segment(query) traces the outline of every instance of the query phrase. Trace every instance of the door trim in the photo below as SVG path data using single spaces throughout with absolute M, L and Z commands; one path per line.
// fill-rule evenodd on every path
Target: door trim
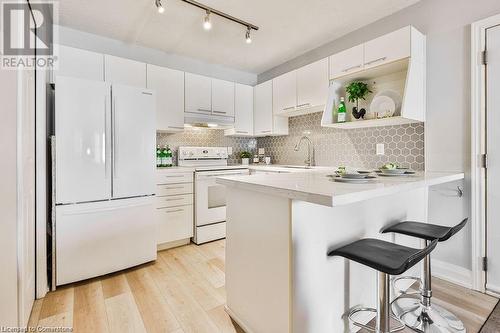
M 482 53 L 486 46 L 486 31 L 487 29 L 500 24 L 500 15 L 495 15 L 471 24 L 471 215 L 472 247 L 471 251 L 472 257 L 472 283 L 473 289 L 486 293 L 486 274 L 482 268 L 482 259 L 486 254 L 486 201 L 485 172 L 481 160 L 481 155 L 486 152 L 485 140 L 486 112 L 485 96 L 486 92 L 486 68 L 482 62 Z

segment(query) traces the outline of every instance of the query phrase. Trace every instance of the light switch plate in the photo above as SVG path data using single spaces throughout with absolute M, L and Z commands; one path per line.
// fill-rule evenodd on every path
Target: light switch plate
M 231 155 L 233 150 L 232 147 L 227 147 L 227 151 L 228 155 Z
M 261 155 L 265 155 L 265 148 L 259 148 L 258 150 L 258 154 Z
M 385 149 L 384 144 L 376 144 L 376 155 L 385 155 Z

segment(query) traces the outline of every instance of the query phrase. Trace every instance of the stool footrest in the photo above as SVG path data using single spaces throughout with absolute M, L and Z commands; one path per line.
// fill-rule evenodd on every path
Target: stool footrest
M 422 281 L 420 277 L 412 276 L 399 276 L 401 277 L 396 277 L 392 279 L 392 284 L 395 291 L 400 295 L 413 295 L 421 293 L 418 290 L 409 292 L 398 287 L 397 284 L 399 281 L 408 280 L 413 280 L 417 282 L 421 285 Z
M 350 311 L 348 315 L 348 318 L 351 323 L 356 326 L 367 330 L 371 332 L 376 332 L 376 330 L 375 326 L 372 326 L 367 324 L 363 324 L 353 319 L 352 317 L 356 314 L 360 312 L 371 312 L 376 314 L 377 310 L 373 308 L 359 307 L 361 308 L 355 308 Z M 396 332 L 402 330 L 406 327 L 405 323 L 399 318 L 391 314 L 391 318 L 392 318 L 398 322 L 399 322 L 399 325 L 391 329 L 390 332 Z

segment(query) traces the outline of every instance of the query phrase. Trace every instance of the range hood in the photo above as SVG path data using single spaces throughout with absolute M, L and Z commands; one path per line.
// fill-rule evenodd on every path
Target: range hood
M 215 115 L 210 113 L 186 112 L 184 112 L 184 123 L 193 127 L 218 128 L 229 128 L 234 126 L 234 117 L 227 116 Z

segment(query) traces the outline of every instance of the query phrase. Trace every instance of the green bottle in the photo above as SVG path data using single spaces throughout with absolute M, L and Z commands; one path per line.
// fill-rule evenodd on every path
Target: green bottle
M 166 153 L 165 152 L 166 166 L 168 167 L 172 167 L 173 165 L 172 151 L 171 150 L 169 146 L 167 146 Z
M 157 145 L 156 152 L 156 165 L 157 167 L 161 167 L 161 150 L 160 145 Z
M 342 123 L 346 122 L 346 108 L 345 104 L 344 97 L 342 97 L 341 96 L 340 101 L 337 111 L 337 123 Z
M 165 167 L 167 166 L 166 161 L 166 148 L 164 145 L 162 150 L 161 148 L 160 158 L 161 162 L 161 167 Z

